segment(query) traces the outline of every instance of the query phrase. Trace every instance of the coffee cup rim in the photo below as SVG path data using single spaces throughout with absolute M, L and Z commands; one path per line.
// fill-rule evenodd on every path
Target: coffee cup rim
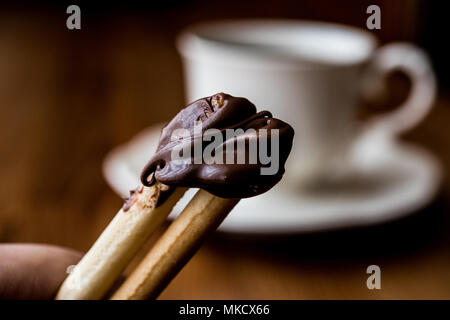
M 371 33 L 361 28 L 343 24 L 314 20 L 274 19 L 222 19 L 224 20 L 206 21 L 187 26 L 176 38 L 176 47 L 183 58 L 196 61 L 200 60 L 205 63 L 240 64 L 249 67 L 253 65 L 268 67 L 309 68 L 324 67 L 334 67 L 356 65 L 367 62 L 378 45 L 378 39 Z M 345 35 L 352 37 L 362 45 L 361 52 L 356 54 L 352 57 L 346 57 L 330 58 L 329 53 L 319 52 L 299 53 L 292 50 L 276 50 L 281 47 L 273 46 L 267 46 L 251 43 L 245 43 L 228 39 L 236 35 L 242 35 L 245 29 L 255 32 L 276 30 L 283 32 L 293 31 L 305 27 L 309 28 L 309 32 L 314 29 L 318 32 L 334 32 L 336 36 L 346 37 Z M 346 46 L 338 46 L 344 50 Z

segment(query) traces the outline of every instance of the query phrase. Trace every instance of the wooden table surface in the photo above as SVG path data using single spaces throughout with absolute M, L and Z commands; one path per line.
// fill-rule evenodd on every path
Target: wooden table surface
M 183 104 L 181 65 L 173 44 L 173 34 L 159 32 L 160 20 L 117 20 L 101 26 L 88 26 L 78 32 L 65 30 L 65 15 L 58 19 L 46 19 L 35 13 L 29 16 L 22 12 L 19 19 L 12 14 L 0 13 L 0 204 L 0 242 L 39 242 L 56 244 L 86 251 L 121 206 L 122 201 L 105 183 L 101 171 L 102 158 L 113 147 L 126 141 L 146 126 L 170 118 Z M 345 231 L 264 239 L 232 238 L 215 233 L 161 295 L 162 299 L 293 299 L 450 298 L 450 184 L 446 173 L 439 195 L 433 203 L 411 217 L 382 226 Z M 446 170 L 450 169 L 450 97 L 442 91 L 434 109 L 424 122 L 404 138 L 426 147 L 437 155 Z M 382 272 L 382 289 L 370 291 L 366 286 L 366 267 L 372 264 L 380 265 Z

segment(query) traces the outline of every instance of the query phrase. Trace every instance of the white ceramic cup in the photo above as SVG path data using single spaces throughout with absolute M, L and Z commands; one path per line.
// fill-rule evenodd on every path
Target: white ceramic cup
M 377 49 L 377 40 L 372 34 L 364 30 L 348 26 L 322 22 L 289 20 L 230 20 L 198 24 L 190 27 L 180 34 L 177 40 L 177 47 L 183 59 L 186 99 L 190 101 L 219 92 L 246 97 L 256 105 L 259 110 L 266 109 L 272 112 L 274 116 L 286 121 L 294 127 L 296 133 L 292 152 L 287 164 L 288 179 L 300 184 L 313 182 L 345 172 L 349 150 L 360 133 L 355 118 L 357 103 L 362 94 L 369 97 L 381 91 L 385 74 L 395 69 L 405 72 L 412 80 L 412 88 L 408 99 L 394 111 L 372 120 L 370 125 L 393 137 L 417 125 L 431 108 L 435 96 L 436 80 L 428 59 L 422 50 L 408 43 L 392 43 Z

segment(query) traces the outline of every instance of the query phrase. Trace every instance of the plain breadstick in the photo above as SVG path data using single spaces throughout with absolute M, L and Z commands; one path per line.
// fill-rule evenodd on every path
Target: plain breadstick
M 177 219 L 173 221 L 165 232 L 150 250 L 146 256 L 123 284 L 113 295 L 111 299 L 123 300 L 156 298 L 174 276 L 192 256 L 200 245 L 202 240 L 208 231 L 215 230 L 240 199 L 228 199 L 220 198 L 211 194 L 204 190 L 200 189 L 178 217 Z
M 184 194 L 187 188 L 175 188 L 167 199 L 163 199 L 168 193 L 169 186 L 157 183 L 150 187 L 143 187 L 133 195 L 131 206 L 127 210 L 121 209 L 94 244 L 66 279 L 57 294 L 56 299 L 101 299 L 110 288 L 147 238 L 166 218 L 176 203 Z

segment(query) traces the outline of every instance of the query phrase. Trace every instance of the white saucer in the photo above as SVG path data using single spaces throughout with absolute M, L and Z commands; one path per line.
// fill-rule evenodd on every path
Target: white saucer
M 234 233 L 273 234 L 311 232 L 350 227 L 372 225 L 395 219 L 410 214 L 424 206 L 432 200 L 439 186 L 441 171 L 439 164 L 431 154 L 416 146 L 383 138 L 373 133 L 360 141 L 352 154 L 353 172 L 352 178 L 345 183 L 309 192 L 294 191 L 282 182 L 268 192 L 255 198 L 241 200 L 240 202 L 221 225 L 219 230 Z M 128 196 L 130 189 L 134 189 L 139 183 L 140 172 L 146 162 L 155 151 L 159 137 L 161 125 L 156 125 L 143 131 L 127 144 L 116 148 L 107 155 L 103 165 L 103 173 L 110 186 L 122 197 Z M 175 207 L 170 217 L 177 215 L 197 190 L 192 189 L 188 191 Z

